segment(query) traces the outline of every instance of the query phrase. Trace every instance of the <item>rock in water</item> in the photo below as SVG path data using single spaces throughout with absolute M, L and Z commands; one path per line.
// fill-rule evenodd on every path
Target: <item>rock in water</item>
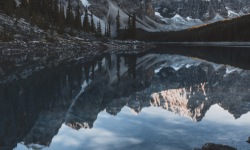
M 250 143 L 250 137 L 249 137 L 247 142 Z
M 202 148 L 202 150 L 238 150 L 236 148 L 225 145 L 210 143 L 206 143 Z

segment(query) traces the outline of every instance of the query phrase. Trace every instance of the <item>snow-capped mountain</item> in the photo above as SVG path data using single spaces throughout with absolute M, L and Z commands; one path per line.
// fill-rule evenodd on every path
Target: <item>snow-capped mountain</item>
M 121 24 L 121 28 L 125 28 L 127 25 L 127 21 L 130 16 L 135 13 L 137 17 L 137 27 L 143 29 L 147 31 L 163 31 L 180 30 L 189 28 L 195 26 L 199 26 L 205 24 L 223 20 L 225 19 L 237 17 L 250 13 L 250 0 L 80 0 L 81 4 L 82 14 L 84 14 L 84 8 L 87 6 L 94 15 L 95 22 L 101 21 L 103 32 L 106 23 L 107 24 L 108 20 L 111 21 L 111 27 L 114 35 L 115 33 L 115 18 L 119 9 L 120 14 Z M 77 8 L 78 0 L 70 0 L 71 4 L 76 11 Z M 59 0 L 66 10 L 68 4 L 68 0 Z M 16 0 L 18 6 L 20 4 L 20 0 Z
M 148 31 L 154 31 L 161 30 L 166 31 L 186 29 L 195 26 L 197 26 L 227 19 L 241 16 L 250 12 L 250 2 L 247 0 L 126 0 L 128 1 L 120 0 L 82 0 L 83 5 L 88 5 L 90 9 L 94 14 L 98 18 L 105 22 L 107 19 L 111 19 L 114 25 L 116 16 L 118 9 L 120 12 L 122 23 L 122 29 L 127 25 L 127 17 L 135 12 L 138 20 L 137 27 L 144 29 Z
M 233 17 L 240 16 L 238 15 L 246 14 L 250 12 L 250 1 L 246 0 L 154 0 L 154 7 L 155 5 L 157 11 L 165 18 L 171 18 L 178 14 L 183 17 L 186 18 L 188 17 L 198 19 L 205 21 L 213 19 L 216 15 L 217 14 L 218 14 L 224 18 Z
M 195 26 L 199 26 L 205 24 L 223 20 L 228 18 L 232 18 L 241 16 L 250 12 L 250 2 L 246 0 L 125 0 L 80 0 L 81 4 L 82 13 L 84 16 L 84 8 L 88 7 L 91 12 L 93 13 L 95 22 L 101 21 L 103 32 L 105 29 L 105 24 L 107 24 L 108 20 L 111 21 L 111 27 L 114 35 L 116 30 L 115 27 L 115 22 L 118 10 L 120 11 L 121 28 L 125 28 L 127 25 L 128 19 L 134 12 L 137 17 L 137 28 L 143 29 L 147 31 L 165 31 L 180 30 L 189 28 Z M 68 0 L 61 0 L 60 2 L 66 10 L 68 4 Z M 71 4 L 76 11 L 78 0 L 71 0 Z M 21 0 L 17 0 L 18 2 Z
M 250 12 L 250 1 L 246 0 L 153 0 L 153 4 L 157 13 L 155 14 L 162 17 L 157 19 L 165 24 L 164 30 L 179 30 L 189 28 L 193 26 L 199 26 L 203 24 L 212 23 L 218 21 L 225 20 L 223 19 L 233 18 L 241 16 Z

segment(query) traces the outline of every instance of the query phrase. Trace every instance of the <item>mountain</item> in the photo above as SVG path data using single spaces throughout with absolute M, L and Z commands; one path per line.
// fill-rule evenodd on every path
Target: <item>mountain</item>
M 166 31 L 181 30 L 189 28 L 195 26 L 200 26 L 204 24 L 208 24 L 227 19 L 232 18 L 238 17 L 250 13 L 250 2 L 247 0 L 130 0 L 126 1 L 122 0 L 83 0 L 88 2 L 91 11 L 99 18 L 103 20 L 109 18 L 114 21 L 118 10 L 121 12 L 122 28 L 124 28 L 127 24 L 128 14 L 132 14 L 135 12 L 138 19 L 137 27 L 150 31 L 161 30 Z
M 238 17 L 230 20 L 226 20 L 220 21 L 210 24 L 202 25 L 198 27 L 194 27 L 180 31 L 158 32 L 147 32 L 140 30 L 137 31 L 137 40 L 160 42 L 236 42 L 234 41 L 241 42 L 245 42 L 250 41 L 249 35 L 250 33 L 250 28 L 249 30 L 250 22 L 250 15 L 243 15 L 245 16 Z
M 153 0 L 153 4 L 156 9 L 155 9 L 162 17 L 163 18 L 158 19 L 167 25 L 164 28 L 164 30 L 178 30 L 185 29 L 189 28 L 193 26 L 200 26 L 201 24 L 205 24 L 212 23 L 218 21 L 225 20 L 225 19 L 238 17 L 249 13 L 250 11 L 250 2 L 247 0 Z M 181 20 L 173 21 L 177 14 L 178 15 L 183 19 Z M 198 22 L 194 22 L 193 20 L 198 20 Z
M 84 15 L 84 8 L 88 6 L 89 11 L 93 13 L 95 23 L 101 21 L 103 32 L 105 29 L 105 24 L 111 21 L 112 35 L 115 36 L 116 27 L 115 29 L 116 16 L 119 9 L 120 13 L 121 27 L 123 29 L 127 26 L 129 16 L 132 16 L 134 12 L 137 17 L 137 28 L 143 29 L 147 31 L 173 31 L 186 29 L 195 26 L 200 26 L 206 24 L 212 23 L 230 18 L 238 17 L 250 13 L 250 2 L 246 0 L 126 0 L 128 1 L 120 0 L 80 0 L 80 4 L 81 14 Z M 78 6 L 78 0 L 71 0 L 71 5 L 73 6 L 73 10 L 76 12 Z M 64 8 L 65 12 L 67 8 L 68 0 L 61 0 L 60 3 Z M 20 0 L 16 0 L 18 5 L 20 4 Z
M 102 20 L 103 32 L 104 30 L 105 23 L 107 23 L 109 19 L 111 22 L 112 27 L 115 32 L 115 22 L 118 11 L 120 12 L 121 28 L 126 28 L 124 27 L 128 25 L 127 24 L 129 16 L 132 16 L 134 12 L 135 13 L 137 17 L 137 27 L 142 28 L 149 31 L 156 31 L 160 29 L 161 25 L 154 20 L 155 14 L 154 8 L 152 4 L 152 0 L 126 0 L 128 1 L 120 0 L 81 0 L 82 2 L 83 7 L 89 7 L 89 11 L 93 13 L 95 17 L 94 16 L 95 21 Z M 63 0 L 65 4 L 66 7 L 66 0 Z M 76 0 L 74 0 L 76 6 Z

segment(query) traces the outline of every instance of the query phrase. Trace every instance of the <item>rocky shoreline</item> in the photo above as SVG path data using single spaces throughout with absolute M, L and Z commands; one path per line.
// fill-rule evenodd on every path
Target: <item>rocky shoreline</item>
M 91 41 L 87 42 L 83 40 L 78 38 L 77 44 L 70 41 L 62 43 L 50 43 L 38 41 L 24 42 L 0 42 L 0 75 L 2 76 L 0 82 L 11 80 L 21 77 L 21 78 L 25 78 L 34 71 L 38 71 L 39 70 L 47 67 L 49 68 L 66 62 L 75 61 L 80 61 L 78 60 L 86 61 L 94 57 L 100 56 L 105 53 L 115 52 L 132 53 L 140 53 L 152 48 L 152 46 L 145 43 L 140 42 L 126 41 L 128 42 L 114 41 L 110 40 L 107 42 L 95 41 Z
M 125 53 L 138 53 L 143 52 L 154 47 L 149 44 L 143 42 L 133 41 L 122 41 L 110 39 L 103 37 L 99 37 L 95 34 L 87 33 L 76 31 L 70 31 L 70 29 L 65 29 L 66 32 L 63 34 L 59 34 L 54 31 L 45 31 L 35 26 L 33 26 L 28 23 L 23 19 L 16 20 L 14 17 L 10 17 L 4 14 L 0 13 L 0 29 L 1 33 L 6 32 L 7 35 L 12 34 L 12 40 L 8 41 L 4 41 L 0 39 L 0 77 L 1 75 L 0 83 L 9 81 L 14 80 L 18 78 L 25 78 L 34 72 L 40 70 L 44 68 L 49 68 L 67 62 L 78 60 L 86 61 L 101 54 L 109 52 L 114 52 L 121 51 Z

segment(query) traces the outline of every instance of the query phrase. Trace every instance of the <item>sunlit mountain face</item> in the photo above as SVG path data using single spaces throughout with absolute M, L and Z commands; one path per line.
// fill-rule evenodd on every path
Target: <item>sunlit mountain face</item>
M 0 145 L 5 149 L 13 149 L 18 145 L 17 150 L 23 144 L 30 148 L 41 148 L 48 147 L 53 149 L 54 144 L 65 129 L 71 132 L 69 128 L 82 132 L 96 131 L 98 125 L 112 129 L 122 127 L 125 129 L 132 125 L 125 126 L 126 123 L 122 125 L 117 122 L 100 122 L 101 117 L 108 118 L 112 116 L 129 123 L 132 116 L 137 115 L 139 118 L 143 116 L 151 118 L 152 114 L 157 115 L 153 122 L 158 121 L 159 125 L 165 126 L 163 116 L 167 117 L 169 114 L 174 121 L 181 122 L 181 120 L 187 122 L 186 117 L 191 123 L 200 122 L 206 122 L 206 113 L 210 110 L 216 110 L 226 112 L 227 115 L 233 115 L 232 120 L 237 120 L 241 118 L 250 111 L 250 96 L 249 92 L 250 86 L 250 71 L 226 65 L 214 63 L 199 59 L 179 55 L 157 54 L 151 54 L 117 54 L 108 55 L 86 62 L 80 62 L 67 65 L 62 65 L 52 69 L 47 69 L 33 74 L 25 79 L 21 79 L 5 83 L 3 82 L 0 86 L 1 111 L 0 132 Z M 144 120 L 142 125 L 142 130 L 147 128 L 147 131 L 160 137 L 156 131 L 151 130 L 151 121 L 147 122 Z M 131 116 L 127 118 L 120 118 L 127 113 L 128 109 Z M 118 130 L 126 136 L 130 131 Z M 208 132 L 202 129 L 198 132 Z M 176 120 L 173 118 L 181 116 Z M 135 141 L 140 143 L 140 139 Z M 162 141 L 162 145 L 167 144 Z M 167 121 L 171 122 L 170 117 Z M 133 133 L 139 133 L 139 130 Z M 126 147 L 120 147 L 122 150 Z

